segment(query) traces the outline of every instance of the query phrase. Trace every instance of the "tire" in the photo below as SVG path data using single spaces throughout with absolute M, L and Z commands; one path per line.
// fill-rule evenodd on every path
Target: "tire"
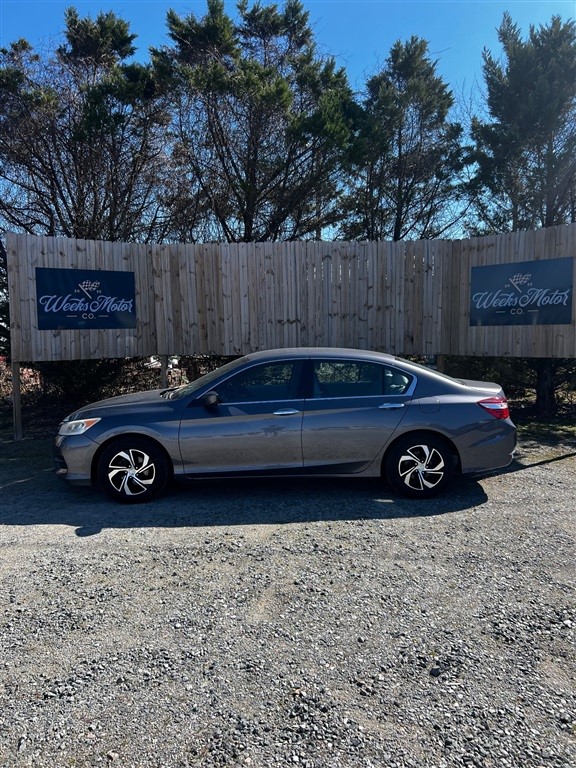
M 144 438 L 126 437 L 114 441 L 105 448 L 98 461 L 97 472 L 98 481 L 107 494 L 116 500 L 126 503 L 140 503 L 149 501 L 161 493 L 166 486 L 170 473 L 167 459 L 160 448 L 153 442 Z
M 446 442 L 433 435 L 416 433 L 400 438 L 391 448 L 385 459 L 385 472 L 388 482 L 399 494 L 411 498 L 430 498 L 442 492 L 450 483 L 455 472 L 456 457 Z

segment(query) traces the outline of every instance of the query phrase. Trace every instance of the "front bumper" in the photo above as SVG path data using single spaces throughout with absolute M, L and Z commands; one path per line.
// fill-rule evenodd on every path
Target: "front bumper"
M 58 435 L 55 441 L 53 453 L 54 464 L 56 475 L 60 478 L 73 485 L 92 485 L 91 469 L 93 457 L 99 446 L 84 436 L 62 436 Z

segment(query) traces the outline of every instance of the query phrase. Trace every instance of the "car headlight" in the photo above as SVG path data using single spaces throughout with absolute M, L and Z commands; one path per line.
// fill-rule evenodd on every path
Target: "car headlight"
M 78 435 L 84 434 L 89 429 L 102 419 L 98 418 L 89 418 L 87 419 L 80 419 L 62 422 L 60 426 L 58 434 L 61 436 Z

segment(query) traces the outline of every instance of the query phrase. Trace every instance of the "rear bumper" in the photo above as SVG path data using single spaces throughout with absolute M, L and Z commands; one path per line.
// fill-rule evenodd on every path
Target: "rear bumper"
M 480 430 L 477 429 L 455 440 L 459 453 L 462 473 L 483 473 L 508 466 L 513 459 L 517 441 L 517 434 L 515 426 L 510 419 L 504 420 L 495 420 Z

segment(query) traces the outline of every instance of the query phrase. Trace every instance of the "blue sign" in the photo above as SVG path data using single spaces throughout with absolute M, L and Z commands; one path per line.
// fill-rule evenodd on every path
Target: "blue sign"
M 135 295 L 134 272 L 48 268 L 36 268 L 36 281 L 38 326 L 39 330 L 64 329 L 105 329 L 136 328 Z
M 472 267 L 471 273 L 470 326 L 572 324 L 572 304 L 574 259 L 568 258 L 521 262 L 500 265 Z

